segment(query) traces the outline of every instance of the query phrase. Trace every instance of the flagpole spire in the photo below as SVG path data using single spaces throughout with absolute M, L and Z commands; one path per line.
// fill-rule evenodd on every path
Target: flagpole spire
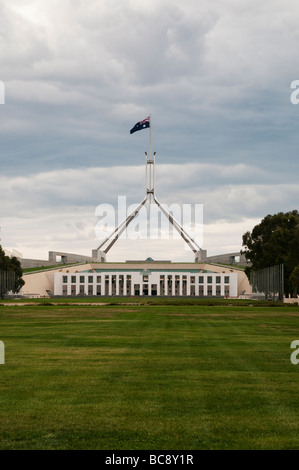
M 146 165 L 145 176 L 145 195 L 147 201 L 148 199 L 149 205 L 151 202 L 151 196 L 154 195 L 155 187 L 154 189 L 155 183 L 154 166 L 155 160 L 152 155 L 151 140 L 151 129 L 152 125 L 151 120 L 151 113 L 148 117 L 141 121 L 136 123 L 130 131 L 130 134 L 133 134 L 135 132 L 150 127 L 149 140 L 149 151 L 145 152 L 146 159 L 145 160 Z
M 152 159 L 151 142 L 151 135 L 152 131 L 151 120 L 151 113 L 149 116 L 150 138 L 149 136 L 149 156 L 150 164 L 152 163 Z M 149 189 L 152 189 L 152 167 L 150 167 L 149 180 Z M 151 194 L 149 194 L 149 205 L 151 202 Z
M 149 155 L 150 159 L 152 159 L 151 146 L 151 141 L 152 125 L 152 116 L 150 113 L 149 117 L 150 129 L 150 135 L 149 150 Z

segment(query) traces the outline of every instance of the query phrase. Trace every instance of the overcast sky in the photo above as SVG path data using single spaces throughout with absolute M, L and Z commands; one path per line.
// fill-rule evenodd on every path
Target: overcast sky
M 240 250 L 242 243 L 242 235 L 268 214 L 298 209 L 299 194 L 298 141 L 299 106 L 291 103 L 291 82 L 298 80 L 299 8 L 298 0 L 151 0 L 146 2 L 139 0 L 11 0 L 0 6 L 0 79 L 5 87 L 5 104 L 0 104 L 0 202 L 1 245 L 8 250 L 17 249 L 26 257 L 47 259 L 49 250 L 65 251 L 89 255 L 101 242 L 94 231 L 98 220 L 94 213 L 98 205 L 109 204 L 117 210 L 118 196 L 126 196 L 128 205 L 140 202 L 144 195 L 144 152 L 149 149 L 149 128 L 130 135 L 130 128 L 151 114 L 152 118 L 152 150 L 157 152 L 157 196 L 164 204 L 203 204 L 203 231 L 202 248 L 210 255 Z M 192 252 L 179 240 L 120 240 L 109 253 L 107 260 L 145 259 L 148 255 L 155 259 L 193 260 Z

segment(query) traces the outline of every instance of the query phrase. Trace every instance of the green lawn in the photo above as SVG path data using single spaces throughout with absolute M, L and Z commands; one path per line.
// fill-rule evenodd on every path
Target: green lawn
M 57 305 L 0 306 L 0 338 L 5 344 L 5 364 L 0 366 L 0 449 L 48 449 L 159 450 L 172 449 L 183 450 L 206 449 L 299 449 L 299 365 L 293 365 L 290 360 L 292 340 L 299 339 L 299 307 L 246 306 L 170 305 L 165 304 L 84 306 Z

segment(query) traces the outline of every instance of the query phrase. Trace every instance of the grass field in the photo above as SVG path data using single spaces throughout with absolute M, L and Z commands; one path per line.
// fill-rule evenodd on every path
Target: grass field
M 299 307 L 275 306 L 259 304 L 230 303 L 213 305 L 161 302 L 106 305 L 51 305 L 52 300 L 25 306 L 0 305 L 0 339 L 5 343 L 5 364 L 0 366 L 0 449 L 60 449 L 159 450 L 172 449 L 183 450 L 206 449 L 299 449 L 299 365 L 293 365 L 290 360 L 292 340 L 299 339 Z

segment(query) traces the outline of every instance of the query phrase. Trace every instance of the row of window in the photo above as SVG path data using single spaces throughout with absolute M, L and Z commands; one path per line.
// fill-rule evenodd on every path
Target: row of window
M 222 295 L 229 296 L 230 292 L 229 286 L 222 287 L 223 293 L 220 286 L 214 286 L 214 291 L 212 285 L 207 285 L 205 292 L 203 285 L 199 285 L 197 293 L 194 285 L 190 287 L 190 291 L 188 291 L 186 286 L 183 286 L 181 291 L 176 286 L 174 290 L 169 286 L 161 286 L 159 291 L 156 283 L 150 286 L 147 284 L 135 284 L 124 289 L 121 289 L 117 292 L 115 288 L 106 286 L 102 289 L 101 285 L 94 286 L 89 284 L 87 288 L 84 284 L 79 286 L 73 285 L 69 286 L 69 291 L 67 285 L 62 285 L 62 295 L 86 295 L 91 296 L 96 295 L 98 296 L 103 295 L 107 296 L 112 295 L 112 296 L 119 295 L 136 295 L 134 296 L 144 295 L 179 296 L 179 295 L 186 296 L 188 295 L 193 296 L 197 295 L 202 296 L 206 295 L 210 296 L 215 295 L 218 297 Z
M 177 275 L 173 276 L 174 275 L 160 275 L 160 281 L 164 281 L 165 277 L 170 283 L 174 277 L 174 281 L 178 282 L 182 279 L 183 282 L 188 280 L 186 275 L 181 276 Z M 90 276 L 80 275 L 79 280 L 80 284 L 85 284 L 83 283 L 87 282 L 92 285 L 95 281 L 95 276 Z M 71 276 L 63 276 L 63 283 L 67 284 L 68 282 L 75 283 L 77 282 L 78 277 L 73 275 Z M 205 282 L 205 276 L 198 276 L 198 284 L 204 284 Z M 215 275 L 215 284 L 221 284 L 221 276 Z M 206 281 L 209 285 L 213 283 L 213 276 L 207 276 Z M 96 278 L 96 283 L 101 285 L 102 280 L 102 276 L 97 275 Z M 149 283 L 149 276 L 144 274 L 143 279 L 143 283 Z M 196 280 L 195 276 L 190 276 L 190 284 L 195 284 Z M 229 284 L 229 276 L 224 276 L 224 284 Z M 119 282 L 124 282 L 124 276 L 119 274 Z M 116 282 L 116 275 L 112 275 L 112 282 Z M 127 275 L 125 280 L 130 281 L 131 279 L 131 275 Z M 105 281 L 109 281 L 109 275 L 105 275 Z

